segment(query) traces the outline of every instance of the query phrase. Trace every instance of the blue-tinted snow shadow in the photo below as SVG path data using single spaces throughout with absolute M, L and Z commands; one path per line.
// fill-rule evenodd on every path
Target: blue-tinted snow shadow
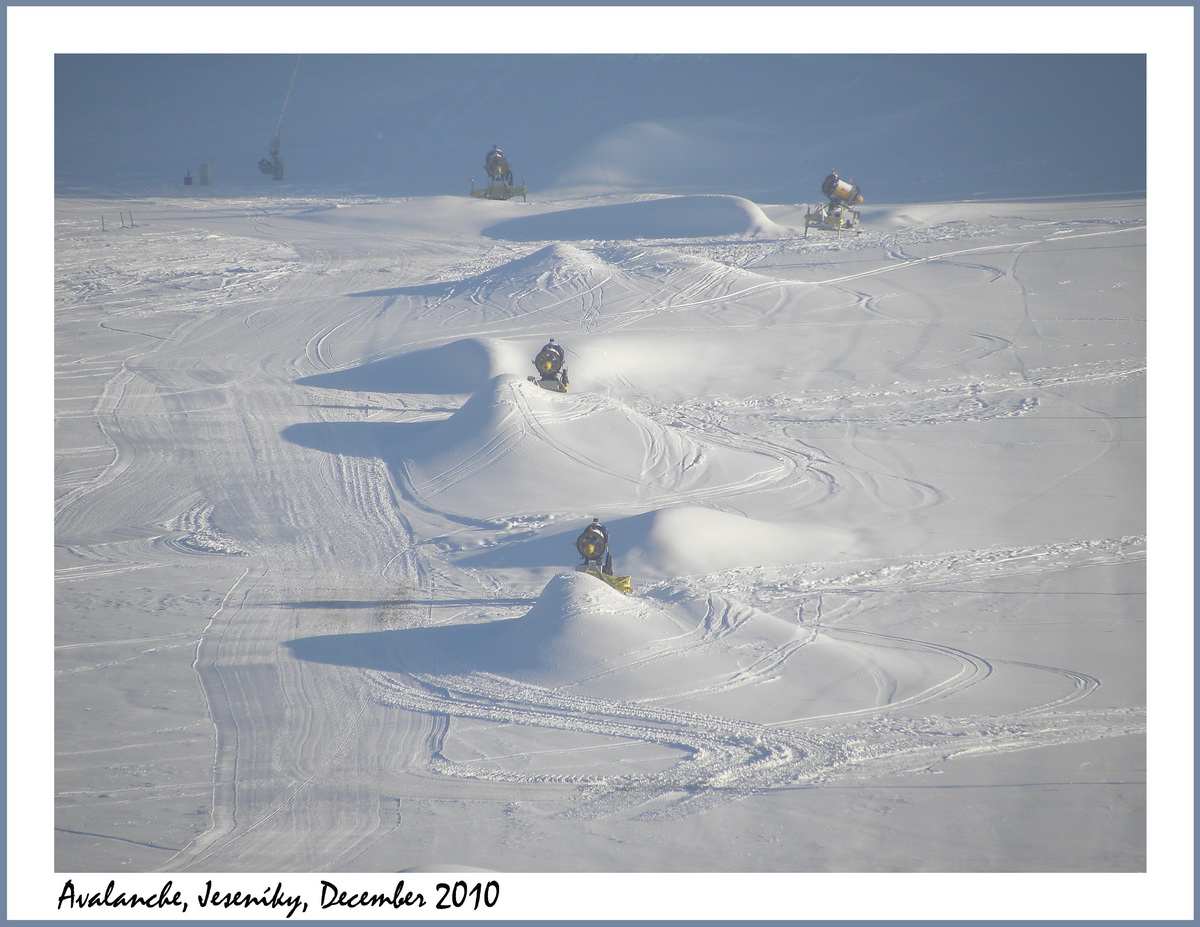
M 281 436 L 293 444 L 329 453 L 355 457 L 382 459 L 394 473 L 402 470 L 401 460 L 405 449 L 427 446 L 435 422 L 408 423 L 380 422 L 316 422 L 295 424 L 282 429 Z
M 350 292 L 345 295 L 350 297 L 368 298 L 407 296 L 414 296 L 439 298 L 453 295 L 457 287 L 456 282 L 442 283 L 420 284 L 395 287 L 388 287 L 370 290 Z
M 767 222 L 754 204 L 736 197 L 710 195 L 672 197 L 664 199 L 581 207 L 542 214 L 513 218 L 483 229 L 483 235 L 489 238 L 521 242 L 544 241 L 659 239 L 744 235 L 754 231 L 757 224 Z
M 514 597 L 510 598 L 422 599 L 373 599 L 369 600 L 337 599 L 323 600 L 313 599 L 268 603 L 268 607 L 303 610 L 347 610 L 388 609 L 407 606 L 470 607 L 480 608 L 493 607 L 514 607 L 532 605 L 537 599 L 529 597 Z
M 298 384 L 323 388 L 363 392 L 449 394 L 470 393 L 481 387 L 492 375 L 492 362 L 485 347 L 477 341 L 467 339 L 436 347 L 423 349 L 341 370 L 307 376 L 296 380 Z
M 285 641 L 285 645 L 297 659 L 309 662 L 383 671 L 439 675 L 453 675 L 477 672 L 508 674 L 538 667 L 540 662 L 536 646 L 524 646 L 522 618 L 516 618 L 478 624 L 314 636 Z

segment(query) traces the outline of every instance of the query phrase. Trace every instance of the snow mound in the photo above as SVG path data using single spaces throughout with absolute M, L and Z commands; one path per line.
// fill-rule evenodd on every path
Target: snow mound
M 740 702 L 729 697 L 729 688 L 753 687 L 762 679 L 744 667 L 812 636 L 809 631 L 746 606 L 724 606 L 719 628 L 713 625 L 708 603 L 674 603 L 624 595 L 595 578 L 574 571 L 553 576 L 528 612 L 521 618 L 444 630 L 458 632 L 456 647 L 476 668 L 525 684 L 597 698 L 652 699 L 677 697 L 694 690 L 702 679 L 723 690 L 726 703 Z M 737 705 L 737 713 L 762 711 L 751 696 L 749 705 Z
M 487 203 L 490 209 L 480 210 L 481 201 L 461 195 L 434 195 L 416 196 L 406 195 L 401 198 L 383 201 L 349 202 L 340 199 L 332 203 L 326 202 L 323 195 L 321 203 L 289 217 L 289 223 L 297 227 L 310 226 L 327 235 L 358 239 L 358 244 L 383 241 L 400 237 L 457 237 L 466 234 L 478 234 L 482 228 L 495 222 L 497 213 L 510 212 L 517 208 L 516 204 L 497 201 Z
M 855 539 L 852 533 L 835 528 L 812 525 L 776 524 L 710 508 L 684 505 L 608 522 L 610 536 L 618 552 L 620 568 L 641 577 L 660 578 L 707 573 L 744 567 L 771 567 L 826 559 L 849 548 Z
M 589 290 L 603 282 L 612 273 L 606 263 L 592 254 L 567 244 L 557 243 L 540 248 L 533 252 L 458 280 L 396 289 L 385 293 L 432 297 L 438 300 L 465 299 L 469 302 L 503 305 L 517 295 L 539 290 L 551 290 L 561 298 L 561 289 L 576 290 Z
M 312 661 L 406 673 L 457 676 L 483 673 L 501 676 L 523 683 L 551 688 L 573 685 L 644 650 L 660 640 L 677 638 L 681 634 L 680 618 L 653 603 L 627 596 L 595 578 L 574 571 L 554 575 L 527 613 L 515 619 L 379 632 L 308 637 L 284 642 L 296 657 Z M 662 680 L 643 679 L 638 691 L 654 693 Z
M 510 219 L 485 229 L 484 234 L 491 237 L 516 241 L 571 240 L 624 240 L 704 237 L 722 235 L 766 236 L 789 234 L 787 230 L 770 220 L 758 205 L 743 197 L 722 195 L 692 195 L 659 197 L 632 202 L 591 206 Z
M 626 596 L 593 577 L 577 572 L 560 572 L 551 578 L 529 610 L 519 618 L 398 630 L 321 635 L 283 642 L 295 658 L 308 661 L 443 678 L 453 687 L 468 686 L 476 699 L 533 704 L 546 702 L 545 690 L 556 691 L 555 704 L 585 712 L 596 709 L 587 699 L 670 704 L 686 709 L 769 724 L 824 710 L 824 701 L 813 694 L 834 691 L 838 711 L 850 704 L 870 705 L 879 697 L 876 674 L 863 671 L 863 657 L 858 648 L 753 607 L 715 594 L 696 597 L 662 592 L 649 596 Z M 923 673 L 913 673 L 904 652 L 893 657 L 873 655 L 906 682 L 896 690 L 900 698 L 929 684 Z M 951 658 L 945 659 L 949 671 L 957 668 Z
M 775 664 L 778 654 L 814 637 L 809 630 L 744 605 L 713 598 L 678 602 L 626 596 L 593 577 L 574 572 L 554 575 L 524 617 L 473 628 L 478 634 L 467 648 L 475 651 L 475 665 L 521 684 L 530 684 L 588 697 L 633 700 L 690 699 L 709 691 L 720 691 L 720 704 L 741 716 L 765 718 L 778 717 L 775 697 L 764 699 L 757 685 L 770 680 L 785 681 Z M 845 672 L 843 659 L 823 651 L 813 658 Z M 781 701 L 793 707 L 798 702 L 782 694 L 792 686 L 781 688 Z
M 417 429 L 417 440 L 406 442 L 401 431 L 393 450 L 409 488 L 425 507 L 461 517 L 488 519 L 502 515 L 589 510 L 643 509 L 685 497 L 696 500 L 757 486 L 777 476 L 782 465 L 772 457 L 731 448 L 707 447 L 685 432 L 652 421 L 616 399 L 592 393 L 553 393 L 515 375 L 502 374 L 489 381 L 449 418 Z
M 665 612 L 617 591 L 594 577 L 574 572 L 558 574 L 551 579 L 531 609 L 524 616 L 506 623 L 503 647 L 492 654 L 496 667 L 507 666 L 511 675 L 521 680 L 551 687 L 567 685 L 594 674 L 608 663 L 644 649 L 655 641 L 680 635 L 680 627 Z
M 602 280 L 612 273 L 606 263 L 592 253 L 565 243 L 558 242 L 539 249 L 528 255 L 508 262 L 493 270 L 488 271 L 473 278 L 474 282 L 493 288 L 504 288 L 513 285 L 528 286 L 531 280 L 544 287 L 556 286 L 572 282 L 580 278 Z

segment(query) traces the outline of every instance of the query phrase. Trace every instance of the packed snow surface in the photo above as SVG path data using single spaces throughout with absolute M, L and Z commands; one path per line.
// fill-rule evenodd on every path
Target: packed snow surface
M 737 197 L 565 197 L 526 203 L 439 197 L 392 200 L 197 196 L 138 200 L 120 223 L 110 201 L 56 200 L 57 868 L 88 872 L 708 871 L 712 872 L 963 871 L 1137 872 L 1145 869 L 1145 201 L 1131 200 L 873 205 L 858 234 L 804 230 L 804 205 L 758 205 Z M 576 571 L 575 536 L 596 517 L 609 526 L 616 573 L 632 576 L 632 597 Z M 533 357 L 550 336 L 566 348 L 571 390 L 563 395 L 531 383 Z

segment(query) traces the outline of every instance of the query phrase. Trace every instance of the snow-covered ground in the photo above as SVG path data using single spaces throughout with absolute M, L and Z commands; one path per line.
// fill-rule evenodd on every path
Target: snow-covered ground
M 1145 868 L 1145 209 L 1142 201 L 869 207 L 859 235 L 803 231 L 803 208 L 688 196 L 609 202 L 155 200 L 138 203 L 130 225 L 100 231 L 101 201 L 57 201 L 57 865 L 66 871 L 394 871 L 445 863 L 502 871 L 1137 871 Z M 575 535 L 595 516 L 609 525 L 618 570 L 634 577 L 632 599 L 573 571 Z M 525 379 L 547 336 L 566 346 L 572 391 L 552 394 Z
M 127 884 L 194 886 L 244 873 L 307 874 L 376 890 L 435 872 L 499 873 L 511 904 L 497 916 L 553 916 L 520 874 L 615 874 L 583 917 L 666 907 L 674 917 L 959 917 L 953 898 L 890 882 L 891 902 L 842 882 L 754 882 L 723 893 L 725 874 L 1102 873 L 1077 896 L 1006 893 L 989 912 L 1101 917 L 1157 863 L 1148 821 L 1147 733 L 1190 744 L 1186 709 L 1147 690 L 1191 673 L 1147 627 L 1189 624 L 1155 564 L 1178 562 L 1147 529 L 1147 468 L 1148 294 L 1171 297 L 1147 271 L 1154 231 L 1144 194 L 889 201 L 867 196 L 859 235 L 804 229 L 805 205 L 750 195 L 778 183 L 770 156 L 752 163 L 762 182 L 720 193 L 654 186 L 682 144 L 708 138 L 721 163 L 745 165 L 761 134 L 722 148 L 728 125 L 693 115 L 615 127 L 559 165 L 556 187 L 503 203 L 452 195 L 375 195 L 271 183 L 81 194 L 77 176 L 54 200 L 54 870 L 100 891 L 112 873 Z M 609 526 L 617 572 L 632 576 L 632 597 L 576 572 L 575 536 L 595 517 Z M 529 381 L 533 357 L 550 336 L 566 348 L 571 392 L 551 393 Z M 653 899 L 635 873 L 703 874 L 678 888 Z M 816 202 L 824 161 L 795 196 Z M 22 691 L 10 636 L 10 710 Z M 926 115 L 944 129 L 944 100 Z M 10 404 L 23 385 L 10 364 Z M 225 884 L 260 893 L 259 878 Z

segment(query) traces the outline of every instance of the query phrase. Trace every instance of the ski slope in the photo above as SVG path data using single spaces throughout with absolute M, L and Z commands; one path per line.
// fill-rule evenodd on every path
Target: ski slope
M 498 203 L 461 198 L 163 197 L 138 201 L 118 228 L 112 202 L 60 196 L 55 202 L 56 868 L 76 872 L 405 872 L 445 868 L 521 872 L 1136 872 L 1146 869 L 1146 213 L 1143 199 L 867 205 L 859 235 L 803 231 L 804 205 L 758 205 L 739 197 L 614 194 Z M 596 516 L 609 527 L 617 572 L 633 575 L 632 598 L 574 571 L 574 537 Z M 528 381 L 533 356 L 549 336 L 566 347 L 572 392 L 553 394 Z

